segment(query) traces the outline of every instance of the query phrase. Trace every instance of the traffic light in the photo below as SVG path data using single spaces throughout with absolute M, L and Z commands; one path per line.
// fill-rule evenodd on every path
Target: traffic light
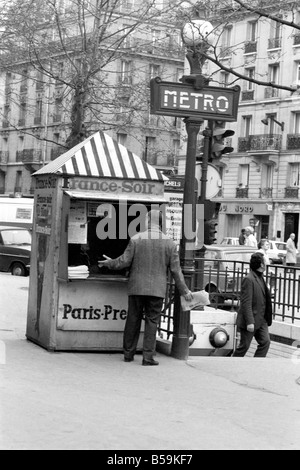
M 235 134 L 234 130 L 225 129 L 222 124 L 215 123 L 212 131 L 211 158 L 218 158 L 218 159 L 222 157 L 222 155 L 230 153 L 234 151 L 233 147 L 229 146 L 225 139 Z
M 215 218 L 210 220 L 204 222 L 204 244 L 209 245 L 215 244 L 217 239 L 216 237 L 217 231 L 216 226 L 217 228 L 218 223 Z

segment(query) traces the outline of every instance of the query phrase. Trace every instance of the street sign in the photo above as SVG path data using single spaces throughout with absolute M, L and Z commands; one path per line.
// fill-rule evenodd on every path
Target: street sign
M 205 86 L 199 90 L 194 88 L 193 85 L 174 82 L 164 82 L 158 76 L 150 81 L 151 99 L 151 107 L 150 114 L 164 115 L 187 118 L 188 117 L 197 117 L 203 119 L 211 119 L 221 121 L 237 121 L 238 106 L 240 91 L 240 87 L 236 86 L 232 88 L 225 88 Z

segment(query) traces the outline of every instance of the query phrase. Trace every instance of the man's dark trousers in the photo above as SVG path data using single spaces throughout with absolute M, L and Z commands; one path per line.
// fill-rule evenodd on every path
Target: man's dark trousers
M 143 346 L 143 358 L 148 361 L 152 360 L 155 353 L 157 329 L 162 310 L 163 302 L 163 298 L 151 296 L 143 296 L 133 295 L 129 297 L 127 318 L 124 333 L 124 340 L 123 345 L 125 358 L 132 359 L 136 351 L 140 333 L 142 319 L 144 313 L 145 322 L 145 326 Z
M 253 337 L 257 340 L 258 346 L 256 351 L 253 357 L 259 357 L 263 358 L 266 357 L 270 346 L 270 337 L 268 329 L 267 321 L 264 321 L 260 328 L 253 333 L 241 328 L 240 330 L 241 338 L 240 343 L 233 355 L 233 357 L 244 357 L 248 350 L 251 344 Z

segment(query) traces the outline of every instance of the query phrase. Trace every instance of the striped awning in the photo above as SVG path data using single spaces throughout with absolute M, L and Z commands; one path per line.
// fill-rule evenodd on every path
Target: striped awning
M 134 154 L 125 147 L 114 140 L 108 135 L 99 131 L 65 153 L 36 172 L 35 171 L 34 176 L 50 174 L 59 174 L 69 176 L 78 176 L 115 178 L 160 181 L 169 179 L 160 172 L 150 165 Z

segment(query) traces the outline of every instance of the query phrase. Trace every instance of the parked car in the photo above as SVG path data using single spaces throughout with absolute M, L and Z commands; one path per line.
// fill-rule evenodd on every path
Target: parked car
M 12 275 L 19 276 L 25 276 L 29 274 L 29 269 L 31 249 L 31 234 L 29 230 L 25 228 L 6 226 L 2 226 L 0 229 L 0 271 L 7 272 L 11 272 Z
M 209 293 L 211 304 L 218 304 L 221 308 L 226 300 L 237 300 L 239 297 L 242 279 L 249 270 L 249 264 L 251 255 L 257 251 L 255 248 L 242 246 L 216 245 L 205 245 L 204 259 L 202 261 L 197 250 L 195 255 L 197 276 L 196 279 L 196 289 L 203 288 Z M 200 277 L 203 276 L 203 281 Z
M 283 264 L 285 263 L 286 253 L 286 244 L 285 242 L 269 240 L 270 245 L 270 249 L 268 251 L 268 255 L 271 263 L 274 264 Z

